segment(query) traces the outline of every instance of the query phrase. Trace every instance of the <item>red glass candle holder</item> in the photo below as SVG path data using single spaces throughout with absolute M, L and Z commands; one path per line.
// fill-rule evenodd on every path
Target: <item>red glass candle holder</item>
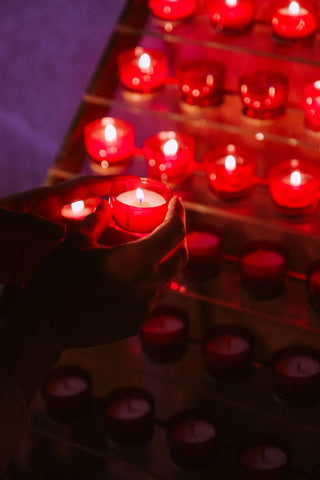
M 176 465 L 183 468 L 196 469 L 209 467 L 214 462 L 218 438 L 218 430 L 216 424 L 208 414 L 195 410 L 186 410 L 176 414 L 168 421 L 167 428 L 167 441 L 169 446 L 171 457 Z
M 305 120 L 306 126 L 310 129 L 315 131 L 320 132 L 320 80 L 319 80 L 307 85 L 304 90 L 304 104 Z
M 316 260 L 309 265 L 307 269 L 306 282 L 307 280 L 307 286 L 310 298 L 310 302 L 312 306 L 316 311 L 320 312 L 320 260 Z
M 275 5 L 271 23 L 274 33 L 279 37 L 287 39 L 299 39 L 307 37 L 313 34 L 317 28 L 317 21 L 313 5 L 311 3 L 304 0 L 293 1 L 289 0 L 281 0 Z
M 252 0 L 208 0 L 207 4 L 209 16 L 211 20 L 217 29 L 225 31 L 236 31 L 234 32 L 242 31 L 248 28 L 252 22 L 253 18 L 253 5 Z
M 148 392 L 142 389 L 134 387 L 121 387 L 109 393 L 106 398 L 106 423 L 109 440 L 119 443 L 128 443 L 145 442 L 149 440 L 153 432 L 154 410 L 154 399 Z
M 209 226 L 201 225 L 193 225 L 189 228 L 188 226 L 186 238 L 189 252 L 189 261 L 184 271 L 186 274 L 197 277 L 207 277 L 216 273 L 219 268 L 221 257 L 221 234 L 216 229 Z
M 272 360 L 272 372 L 275 391 L 278 398 L 290 403 L 300 405 L 308 405 L 316 403 L 320 400 L 320 352 L 314 350 L 304 346 L 293 346 L 282 349 L 275 354 Z
M 168 73 L 167 60 L 165 55 L 163 52 L 153 49 L 148 49 L 140 47 L 136 47 L 119 55 L 118 60 L 118 66 L 119 76 L 122 83 L 126 88 L 132 91 L 142 93 L 148 93 L 160 87 L 165 83 Z
M 62 366 L 55 369 L 50 373 L 42 385 L 41 392 L 46 408 L 48 415 L 55 420 L 62 421 L 75 420 L 88 412 L 90 406 L 92 395 L 92 384 L 90 374 L 85 370 L 79 367 L 73 366 Z
M 256 70 L 240 77 L 239 81 L 240 87 L 240 93 L 243 104 L 243 113 L 250 118 L 261 119 L 272 119 L 284 113 L 286 107 L 288 84 L 288 79 L 285 75 L 276 72 Z
M 223 87 L 225 72 L 225 68 L 222 62 L 207 60 L 196 60 L 182 63 L 177 70 L 177 76 L 180 90 L 183 102 L 201 107 L 216 105 L 222 102 L 223 96 Z
M 252 333 L 246 329 L 235 325 L 222 325 L 214 328 L 207 334 L 204 346 L 204 355 L 207 371 L 213 378 L 221 380 L 228 380 L 242 379 L 250 373 L 253 350 L 254 339 Z
M 320 171 L 318 167 L 311 163 L 295 159 L 281 162 L 270 169 L 269 174 L 269 188 L 271 196 L 277 207 L 281 212 L 290 215 L 298 215 L 308 213 L 314 209 L 318 203 L 318 193 L 320 178 Z
M 179 183 L 192 174 L 195 149 L 195 142 L 192 137 L 182 132 L 167 131 L 163 131 L 149 137 L 144 141 L 143 148 L 143 152 L 147 163 L 148 171 L 148 176 L 171 184 Z
M 187 343 L 188 315 L 186 311 L 172 306 L 158 306 L 152 313 L 146 321 L 142 325 L 140 331 L 140 337 L 143 350 L 150 359 L 156 362 L 170 362 L 178 359 L 182 357 L 186 351 Z
M 110 198 L 113 218 L 120 227 L 127 231 L 139 233 L 146 233 L 150 232 L 160 224 L 165 218 L 168 208 L 168 204 L 172 196 L 172 191 L 168 186 L 155 180 L 134 177 L 115 181 L 110 188 Z
M 239 266 L 244 288 L 252 295 L 261 299 L 267 299 L 282 294 L 285 288 L 286 274 L 286 251 L 281 243 L 270 241 L 258 241 L 252 242 L 245 245 L 240 252 L 239 257 Z
M 162 19 L 167 20 L 178 20 L 183 19 L 193 14 L 196 9 L 197 5 L 197 0 L 149 0 L 149 7 L 154 15 Z
M 91 158 L 92 165 L 98 167 L 99 173 L 116 173 L 126 166 L 133 153 L 135 145 L 135 139 L 134 128 L 131 123 L 121 119 L 109 117 L 103 117 L 87 124 L 84 130 L 84 136 L 86 148 Z
M 248 193 L 253 184 L 256 165 L 256 160 L 252 152 L 240 147 L 229 144 L 225 147 L 219 148 L 215 150 L 209 151 L 205 154 L 204 161 L 204 167 L 209 184 L 219 196 L 228 199 L 240 197 Z
M 240 468 L 240 476 L 241 480 L 287 480 L 291 461 L 291 449 L 288 443 L 285 439 L 271 435 L 261 434 L 250 437 L 242 442 L 239 450 Z

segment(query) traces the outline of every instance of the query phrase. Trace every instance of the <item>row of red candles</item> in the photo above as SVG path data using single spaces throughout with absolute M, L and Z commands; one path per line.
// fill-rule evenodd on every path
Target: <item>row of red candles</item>
M 282 0 L 274 2 L 271 15 L 271 25 L 274 32 L 277 36 L 288 39 L 298 39 L 307 37 L 311 35 L 316 31 L 318 24 L 314 4 L 307 0 L 300 0 L 296 1 L 288 0 Z M 207 0 L 207 12 L 212 23 L 216 26 L 218 30 L 229 32 L 231 31 L 240 32 L 247 29 L 252 23 L 254 18 L 254 4 L 253 0 Z M 197 0 L 149 0 L 149 6 L 153 14 L 157 17 L 167 21 L 181 20 L 195 13 L 198 4 Z
M 224 90 L 223 86 L 225 74 L 225 65 L 221 62 L 208 59 L 199 59 L 182 63 L 177 69 L 177 80 L 168 77 L 168 70 L 167 59 L 164 53 L 158 50 L 138 46 L 119 55 L 118 62 L 119 77 L 124 87 L 131 91 L 146 94 L 158 89 L 166 83 L 176 81 L 179 86 L 182 100 L 187 104 L 202 107 L 214 106 L 222 102 Z M 255 70 L 239 77 L 239 91 L 243 104 L 243 113 L 251 118 L 266 119 L 275 118 L 284 113 L 286 107 L 288 90 L 288 79 L 286 75 L 274 71 Z M 306 85 L 304 89 L 304 108 L 306 119 L 306 126 L 312 130 L 320 131 L 320 81 L 317 80 Z

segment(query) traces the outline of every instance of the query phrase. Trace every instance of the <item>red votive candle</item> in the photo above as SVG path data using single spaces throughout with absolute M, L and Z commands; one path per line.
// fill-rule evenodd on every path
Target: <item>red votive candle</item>
M 201 276 L 205 277 L 216 273 L 219 267 L 221 255 L 221 243 L 220 234 L 215 229 L 202 225 L 195 225 L 189 228 L 186 236 L 189 253 L 189 261 L 184 271 L 186 273 L 196 277 Z
M 319 80 L 306 86 L 304 90 L 304 102 L 305 122 L 307 127 L 312 130 L 319 132 L 320 130 L 320 80 Z
M 88 215 L 94 212 L 101 199 L 98 197 L 95 197 L 82 200 L 77 200 L 69 204 L 64 205 L 61 210 L 61 216 L 65 219 L 77 223 L 84 219 Z
M 209 467 L 214 461 L 216 450 L 218 433 L 217 428 L 210 416 L 195 410 L 188 410 L 177 413 L 168 421 L 167 430 L 167 439 L 172 459 L 178 467 L 196 469 Z
M 243 113 L 250 118 L 261 119 L 269 119 L 274 118 L 284 113 L 287 100 L 287 95 L 288 79 L 286 76 L 276 72 L 266 71 L 260 71 L 258 70 L 241 76 L 239 81 L 240 85 L 240 93 L 244 108 L 243 109 Z
M 48 376 L 42 386 L 41 391 L 48 415 L 56 420 L 63 421 L 73 420 L 85 414 L 89 409 L 91 398 L 92 384 L 90 374 L 85 370 L 79 367 L 73 366 L 65 366 L 54 369 Z
M 253 5 L 252 0 L 208 0 L 208 10 L 209 16 L 214 25 L 220 30 L 229 31 L 241 31 L 247 28 L 251 23 L 253 19 Z
M 269 241 L 257 241 L 245 245 L 239 255 L 239 266 L 242 278 L 244 288 L 252 295 L 262 299 L 270 298 L 282 294 L 285 288 L 286 272 L 286 259 L 284 247 L 280 243 Z
M 136 47 L 119 55 L 118 60 L 118 67 L 120 79 L 123 85 L 129 90 L 141 93 L 148 93 L 162 86 L 166 80 L 168 71 L 166 55 L 162 52 L 154 49 L 148 49 L 140 47 Z
M 163 222 L 168 209 L 168 204 L 172 196 L 172 191 L 168 186 L 155 180 L 143 178 L 134 177 L 115 181 L 112 185 L 110 191 L 110 196 L 113 218 L 120 227 L 127 231 L 139 233 L 146 233 L 150 232 Z
M 320 313 L 320 260 L 316 260 L 309 265 L 307 269 L 307 274 L 306 278 L 308 290 L 310 298 L 310 302 L 313 307 Z
M 214 328 L 208 335 L 204 347 L 204 354 L 207 371 L 213 377 L 217 379 L 236 379 L 243 378 L 248 375 L 251 365 L 253 346 L 253 337 L 250 331 L 235 325 L 222 325 Z
M 154 310 L 147 320 L 142 325 L 140 331 L 140 337 L 143 349 L 146 355 L 152 360 L 158 362 L 169 362 L 180 358 L 185 353 L 187 344 L 187 338 L 188 316 L 187 312 L 172 306 L 160 306 Z
M 125 167 L 133 153 L 135 142 L 134 128 L 131 123 L 121 119 L 109 117 L 103 117 L 87 124 L 84 130 L 85 144 L 88 152 L 92 159 L 93 164 L 99 167 L 99 172 L 105 171 L 107 173 L 115 173 L 115 167 Z
M 253 184 L 256 165 L 256 160 L 252 152 L 237 146 L 229 144 L 225 147 L 219 148 L 215 150 L 209 151 L 205 154 L 204 161 L 204 167 L 209 184 L 220 197 L 229 198 L 236 198 L 246 194 L 248 190 Z
M 272 361 L 272 366 L 273 378 L 276 395 L 281 399 L 295 404 L 304 405 L 312 404 L 320 400 L 320 353 L 307 347 L 301 346 L 293 346 L 281 350 L 276 353 Z
M 246 441 L 241 447 L 240 454 L 240 476 L 241 480 L 284 480 L 288 478 L 291 452 L 289 447 L 285 441 L 279 438 L 274 437 L 270 435 L 260 435 Z
M 269 187 L 272 198 L 280 210 L 284 213 L 291 215 L 297 215 L 307 213 L 315 208 L 318 202 L 318 193 L 320 178 L 320 171 L 317 166 L 311 163 L 295 159 L 281 162 L 270 169 L 269 174 Z
M 272 17 L 272 27 L 275 34 L 280 37 L 288 39 L 298 39 L 307 37 L 314 33 L 317 28 L 317 22 L 312 6 L 310 7 L 304 6 L 304 2 L 301 3 L 297 1 L 284 0 L 284 1 L 279 2 Z
M 197 0 L 149 0 L 149 7 L 154 15 L 162 19 L 169 20 L 177 20 L 185 18 L 193 14 L 196 9 L 197 4 Z
M 148 176 L 168 183 L 178 183 L 182 181 L 192 173 L 195 148 L 195 142 L 192 137 L 182 132 L 167 131 L 163 131 L 149 137 L 144 141 L 143 148 L 143 152 L 147 163 L 148 171 Z
M 202 107 L 205 107 L 220 104 L 223 98 L 223 87 L 225 71 L 225 67 L 221 62 L 206 60 L 193 60 L 195 61 L 185 62 L 178 67 L 177 74 L 182 99 L 185 103 Z
M 106 416 L 108 437 L 113 441 L 120 443 L 127 443 L 146 442 L 151 436 L 153 431 L 154 409 L 154 399 L 148 392 L 142 389 L 134 387 L 121 387 L 108 394 L 106 398 Z

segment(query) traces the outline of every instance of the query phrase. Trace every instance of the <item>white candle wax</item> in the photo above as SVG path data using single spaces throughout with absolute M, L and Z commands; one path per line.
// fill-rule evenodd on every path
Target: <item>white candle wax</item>
M 117 200 L 122 203 L 130 206 L 146 208 L 160 206 L 165 204 L 166 202 L 163 196 L 162 196 L 156 192 L 146 189 L 142 189 L 144 197 L 143 201 L 137 200 L 137 190 L 133 190 L 127 191 L 122 193 L 117 196 Z
M 208 342 L 208 346 L 211 351 L 218 354 L 225 355 L 235 355 L 240 354 L 246 352 L 249 348 L 249 342 L 245 338 L 234 335 L 230 334 L 232 335 L 227 335 L 216 337 L 212 339 Z
M 60 377 L 52 380 L 47 386 L 47 392 L 52 395 L 59 397 L 67 397 L 77 395 L 86 391 L 88 387 L 87 382 L 83 378 L 77 377 L 73 377 Z
M 250 448 L 243 454 L 242 459 L 242 463 L 254 469 L 261 470 L 269 470 L 279 468 L 287 464 L 287 456 L 285 452 L 277 446 L 267 445 L 259 445 Z
M 176 332 L 180 330 L 184 327 L 184 323 L 179 318 L 172 316 L 167 315 L 163 315 L 152 319 L 144 325 L 144 330 L 152 333 L 156 333 L 160 334 L 165 333 L 171 333 Z
M 243 264 L 248 267 L 254 268 L 254 267 L 258 268 L 265 267 L 281 267 L 284 263 L 284 259 L 279 253 L 267 250 L 259 249 L 259 250 L 251 252 L 245 255 L 242 260 Z
M 291 378 L 306 378 L 311 377 L 320 373 L 320 363 L 316 359 L 302 355 L 296 355 L 281 359 L 277 365 L 278 372 L 282 374 Z
M 122 420 L 127 420 L 136 419 L 142 417 L 150 412 L 150 405 L 146 400 L 138 398 L 125 398 L 116 401 L 109 406 L 109 414 L 115 418 Z
M 279 14 L 284 15 L 290 16 L 291 17 L 304 16 L 308 14 L 309 12 L 308 10 L 300 6 L 299 11 L 296 12 L 298 13 L 294 13 L 288 8 L 290 7 L 285 7 L 281 8 L 278 10 Z
M 205 442 L 215 437 L 216 435 L 216 430 L 212 424 L 202 420 L 190 420 L 176 426 L 173 431 L 172 434 L 175 439 L 187 443 L 196 443 Z

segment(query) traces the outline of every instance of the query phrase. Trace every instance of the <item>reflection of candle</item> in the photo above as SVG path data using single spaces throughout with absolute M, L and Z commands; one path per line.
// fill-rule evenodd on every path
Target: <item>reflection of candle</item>
M 168 423 L 167 436 L 172 458 L 176 464 L 182 467 L 200 468 L 207 467 L 212 464 L 216 448 L 217 438 L 217 430 L 211 419 L 199 412 L 190 410 L 180 412 L 172 417 Z
M 176 20 L 184 18 L 190 16 L 195 11 L 197 4 L 197 0 L 149 0 L 149 7 L 153 13 L 155 15 L 160 18 L 168 20 Z
M 115 181 L 112 185 L 110 191 L 110 197 L 113 217 L 120 227 L 132 232 L 142 233 L 146 233 L 151 231 L 159 225 L 164 219 L 166 215 L 168 207 L 168 203 L 172 195 L 170 188 L 166 185 L 155 180 L 139 178 L 134 177 Z
M 235 198 L 244 194 L 253 183 L 256 161 L 252 153 L 239 147 L 232 145 L 211 151 L 207 152 L 204 158 L 204 166 L 209 182 L 211 186 L 219 196 L 229 198 Z
M 269 176 L 269 185 L 271 196 L 278 206 L 286 213 L 295 215 L 296 214 L 304 213 L 309 210 L 317 204 L 318 192 L 320 180 L 320 171 L 315 165 L 300 160 L 292 159 L 293 160 L 281 162 L 270 169 Z
M 221 245 L 220 237 L 208 228 L 202 227 L 195 227 L 189 230 L 186 237 L 189 253 L 189 262 L 184 272 L 197 275 L 208 275 L 216 272 L 220 261 Z
M 316 30 L 317 26 L 316 19 L 312 12 L 305 8 L 300 6 L 299 2 L 293 1 L 289 2 L 286 0 L 283 3 L 283 7 L 277 9 L 274 14 L 272 20 L 272 26 L 275 33 L 280 37 L 291 39 L 299 39 L 311 35 Z
M 123 387 L 109 393 L 106 399 L 107 425 L 108 435 L 110 439 L 121 443 L 131 443 L 145 441 L 149 438 L 152 432 L 154 412 L 154 402 L 149 393 L 141 389 L 133 387 Z
M 94 197 L 89 199 L 81 200 L 76 201 L 70 204 L 68 204 L 62 207 L 61 212 L 62 217 L 71 220 L 79 221 L 83 219 L 88 215 L 94 212 L 101 198 Z
M 304 90 L 304 110 L 306 118 L 306 126 L 311 129 L 316 131 L 320 131 L 320 80 L 317 81 L 306 86 Z
M 251 0 L 208 0 L 208 12 L 211 20 L 218 29 L 225 30 L 242 30 L 246 28 L 251 24 L 253 17 L 253 5 Z
M 277 395 L 281 398 L 288 401 L 301 404 L 313 403 L 319 400 L 320 396 L 320 353 L 306 347 L 297 347 L 289 347 L 279 351 L 275 355 L 273 359 L 273 378 Z
M 134 128 L 132 124 L 124 120 L 110 117 L 104 117 L 87 124 L 84 131 L 86 148 L 94 163 L 98 164 L 107 174 L 111 167 L 128 160 L 133 153 L 135 140 L 134 135 Z
M 194 139 L 190 136 L 184 133 L 171 131 L 163 131 L 147 138 L 144 142 L 143 147 L 143 151 L 148 167 L 148 176 L 169 183 L 179 183 L 192 173 L 195 145 Z
M 241 456 L 241 472 L 243 476 L 240 478 L 257 480 L 262 478 L 268 480 L 280 479 L 284 478 L 288 468 L 288 461 L 289 461 L 287 452 L 279 446 L 266 443 L 262 443 L 251 446 L 244 451 Z
M 169 361 L 177 359 L 184 354 L 186 348 L 188 315 L 185 311 L 169 306 L 162 306 L 153 311 L 149 318 L 142 324 L 140 332 L 140 337 L 143 349 L 147 356 L 153 360 L 158 361 Z
M 145 49 L 141 47 L 137 47 L 119 55 L 118 60 L 118 66 L 120 79 L 124 86 L 130 90 L 142 93 L 147 93 L 163 85 L 167 76 L 167 60 L 165 54 L 160 51 L 152 49 Z

